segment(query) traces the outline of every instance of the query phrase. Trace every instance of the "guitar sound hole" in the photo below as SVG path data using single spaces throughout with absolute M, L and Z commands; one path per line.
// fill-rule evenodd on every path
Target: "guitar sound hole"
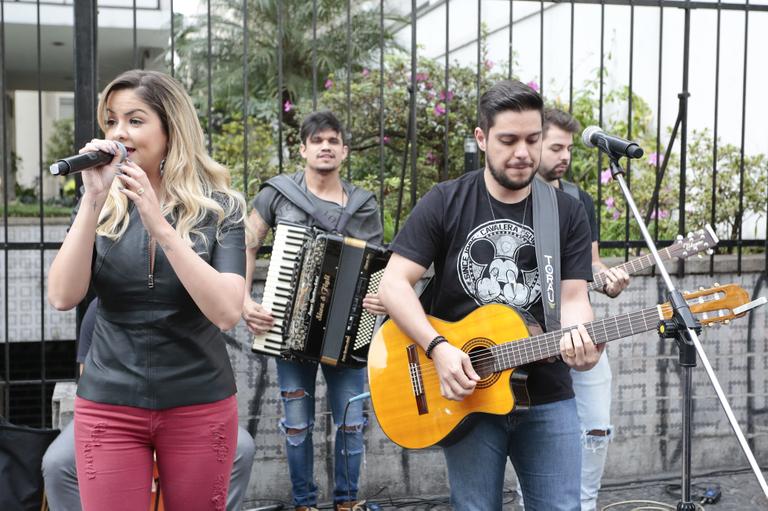
M 483 380 L 494 374 L 494 359 L 493 355 L 489 349 L 482 347 L 478 347 L 469 351 L 469 354 L 472 361 L 473 367 L 478 374 Z

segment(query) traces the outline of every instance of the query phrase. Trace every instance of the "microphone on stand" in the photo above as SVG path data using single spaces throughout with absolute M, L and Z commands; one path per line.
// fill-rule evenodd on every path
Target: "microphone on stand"
M 58 160 L 49 167 L 51 174 L 54 175 L 65 176 L 69 174 L 83 171 L 92 168 L 110 163 L 113 159 L 115 155 L 111 153 L 102 151 L 91 151 Z M 125 147 L 122 143 L 115 141 L 121 153 L 120 163 L 126 160 L 127 152 Z
M 599 126 L 590 126 L 585 128 L 582 134 L 582 140 L 586 146 L 592 148 L 596 147 L 608 154 L 608 155 L 617 159 L 621 157 L 634 158 L 640 158 L 644 154 L 643 150 L 637 143 L 607 134 Z

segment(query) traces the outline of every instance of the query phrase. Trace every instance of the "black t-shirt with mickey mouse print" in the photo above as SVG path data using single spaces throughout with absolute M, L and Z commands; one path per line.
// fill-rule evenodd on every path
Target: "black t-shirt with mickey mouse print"
M 479 306 L 490 303 L 508 304 L 529 312 L 543 327 L 544 320 L 535 249 L 532 215 L 532 198 L 513 204 L 500 203 L 487 193 L 482 169 L 434 186 L 416 205 L 404 226 L 390 247 L 394 252 L 426 268 L 434 262 L 435 272 L 431 314 L 446 321 L 458 321 Z M 558 201 L 562 280 L 577 279 L 592 281 L 590 228 L 582 203 L 560 191 L 556 196 Z M 554 362 L 538 362 L 529 366 L 528 389 L 532 404 L 542 404 L 572 398 L 573 394 L 568 365 L 558 359 Z

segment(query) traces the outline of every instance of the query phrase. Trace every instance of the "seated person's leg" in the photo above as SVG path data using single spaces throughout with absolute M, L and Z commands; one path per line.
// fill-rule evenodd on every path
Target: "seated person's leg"
M 74 420 L 67 425 L 50 445 L 42 458 L 42 468 L 48 504 L 51 511 L 81 511 L 80 495 L 78 485 L 75 458 Z
M 253 461 L 255 453 L 255 446 L 254 441 L 250 434 L 242 426 L 238 426 L 237 446 L 231 475 L 229 491 L 227 499 L 227 511 L 239 511 L 249 483 Z

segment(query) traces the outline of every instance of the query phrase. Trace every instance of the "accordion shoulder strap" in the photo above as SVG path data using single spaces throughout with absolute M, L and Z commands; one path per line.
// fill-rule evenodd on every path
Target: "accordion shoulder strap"
M 304 189 L 294 180 L 284 174 L 278 174 L 261 185 L 261 189 L 267 186 L 273 187 L 287 199 L 296 206 L 312 217 L 316 224 L 324 230 L 330 232 L 337 231 L 342 232 L 350 219 L 370 198 L 374 194 L 356 187 L 351 188 L 347 204 L 343 209 L 338 225 L 331 225 L 325 217 L 320 214 L 308 191 Z
M 337 229 L 339 232 L 343 232 L 347 224 L 353 215 L 364 205 L 370 200 L 373 195 L 371 192 L 353 186 L 350 191 L 347 204 L 343 208 Z

